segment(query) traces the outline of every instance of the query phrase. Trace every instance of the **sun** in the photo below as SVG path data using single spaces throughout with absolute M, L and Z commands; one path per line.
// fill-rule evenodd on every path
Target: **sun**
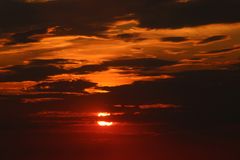
M 113 122 L 101 121 L 99 121 L 97 122 L 99 126 L 104 127 L 108 127 L 113 125 Z
M 111 113 L 105 112 L 99 112 L 98 115 L 98 117 L 106 117 L 111 116 Z
M 113 125 L 113 122 L 105 121 L 104 121 L 100 119 L 105 119 L 105 117 L 110 117 L 111 115 L 111 113 L 107 112 L 100 112 L 96 115 L 99 117 L 100 117 L 98 122 L 97 120 L 97 124 L 102 127 L 108 127 Z

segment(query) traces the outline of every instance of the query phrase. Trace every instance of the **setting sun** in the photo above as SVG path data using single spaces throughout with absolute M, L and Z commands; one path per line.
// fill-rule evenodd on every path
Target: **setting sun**
M 113 122 L 99 121 L 97 122 L 99 126 L 106 127 L 114 125 L 113 124 Z
M 105 112 L 100 112 L 99 114 L 98 112 L 98 117 L 107 117 L 111 115 L 111 113 Z

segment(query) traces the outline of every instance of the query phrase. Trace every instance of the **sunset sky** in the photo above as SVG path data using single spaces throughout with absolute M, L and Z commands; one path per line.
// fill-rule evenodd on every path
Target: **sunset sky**
M 131 160 L 238 160 L 240 156 L 238 152 L 240 141 L 240 59 L 240 0 L 235 0 L 0 0 L 0 160 L 96 160 Z

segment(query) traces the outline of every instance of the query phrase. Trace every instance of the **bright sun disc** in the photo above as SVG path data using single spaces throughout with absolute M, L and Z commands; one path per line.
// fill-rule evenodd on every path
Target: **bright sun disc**
M 106 117 L 112 115 L 110 113 L 106 112 L 100 112 L 99 114 L 98 112 L 98 117 Z
M 113 124 L 113 122 L 99 121 L 97 122 L 99 126 L 105 127 L 108 126 L 112 126 Z

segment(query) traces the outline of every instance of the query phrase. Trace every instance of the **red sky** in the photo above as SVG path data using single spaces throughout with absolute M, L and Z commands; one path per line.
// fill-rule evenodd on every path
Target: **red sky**
M 206 159 L 226 159 L 237 160 L 237 144 L 239 140 L 239 102 L 240 58 L 239 54 L 240 46 L 240 16 L 238 12 L 240 4 L 238 0 L 130 0 L 123 0 L 119 1 L 107 0 L 1 0 L 0 5 L 0 134 L 4 140 L 0 147 L 0 153 L 6 160 L 19 159 L 29 160 L 36 159 L 95 159 L 101 157 L 105 159 L 145 159 L 149 156 L 153 159 L 179 160 Z M 98 112 L 108 112 L 112 115 L 105 117 L 97 117 Z M 99 127 L 97 121 L 102 121 L 106 124 L 114 123 L 107 127 Z

